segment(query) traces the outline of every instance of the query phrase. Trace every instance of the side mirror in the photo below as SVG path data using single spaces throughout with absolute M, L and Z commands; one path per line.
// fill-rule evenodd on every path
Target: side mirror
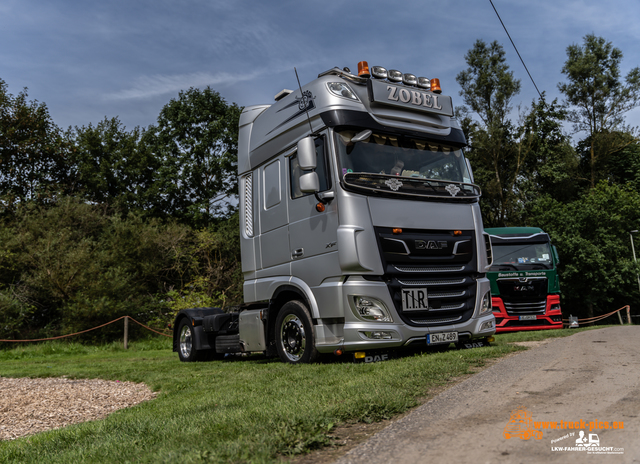
M 561 262 L 560 261 L 559 255 L 557 249 L 555 245 L 552 245 L 554 254 L 555 254 L 556 261 L 556 265 L 557 265 Z
M 316 167 L 316 156 L 315 142 L 312 137 L 307 137 L 300 140 L 297 145 L 297 157 L 299 165 L 302 170 L 314 170 Z
M 300 176 L 299 181 L 299 187 L 301 192 L 306 193 L 314 193 L 319 191 L 319 180 L 318 176 L 316 172 L 310 172 Z

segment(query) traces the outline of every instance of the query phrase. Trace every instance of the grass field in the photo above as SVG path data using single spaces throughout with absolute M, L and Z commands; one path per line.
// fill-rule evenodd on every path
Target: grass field
M 430 390 L 483 365 L 486 361 L 524 348 L 510 344 L 515 341 L 537 340 L 576 333 L 568 329 L 499 335 L 492 347 L 413 354 L 376 364 L 361 364 L 330 362 L 300 366 L 292 366 L 262 357 L 234 358 L 205 363 L 180 363 L 168 339 L 131 343 L 128 351 L 123 350 L 121 344 L 93 347 L 72 343 L 48 343 L 0 351 L 0 377 L 39 377 L 98 378 L 112 380 L 143 382 L 159 393 L 157 399 L 112 414 L 103 420 L 84 423 L 15 440 L 0 442 L 0 462 L 41 463 L 128 463 L 278 462 L 285 456 L 302 453 L 331 444 L 331 432 L 337 425 L 352 422 L 371 422 L 394 417 L 419 404 Z

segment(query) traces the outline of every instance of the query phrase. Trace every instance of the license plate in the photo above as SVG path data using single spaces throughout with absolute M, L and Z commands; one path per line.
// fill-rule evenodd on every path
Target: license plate
M 458 341 L 458 332 L 449 332 L 447 333 L 439 333 L 427 334 L 427 344 L 432 345 L 430 344 L 454 343 Z
M 428 310 L 427 288 L 426 287 L 422 288 L 402 288 L 402 307 L 403 311 L 411 311 Z
M 519 316 L 519 320 L 524 320 L 522 321 L 531 320 L 536 320 L 537 318 L 537 316 L 533 315 L 526 315 L 522 316 Z

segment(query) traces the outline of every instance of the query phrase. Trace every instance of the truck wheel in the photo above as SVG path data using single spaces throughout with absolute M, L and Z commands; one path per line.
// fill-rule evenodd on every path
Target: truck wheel
M 311 363 L 319 356 L 315 346 L 315 332 L 309 312 L 305 305 L 299 301 L 289 301 L 280 310 L 276 319 L 276 346 L 280 359 L 284 362 L 295 364 Z
M 179 357 L 182 362 L 193 362 L 199 359 L 199 354 L 195 347 L 195 339 L 194 332 L 187 318 L 183 318 L 178 327 L 178 351 Z

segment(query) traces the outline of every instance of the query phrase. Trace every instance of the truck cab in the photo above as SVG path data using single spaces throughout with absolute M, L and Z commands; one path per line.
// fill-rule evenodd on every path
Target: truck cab
M 484 231 L 489 234 L 493 250 L 493 263 L 488 273 L 491 286 L 493 311 L 496 318 L 496 333 L 529 330 L 558 329 L 563 327 L 560 299 L 560 288 L 557 267 L 559 260 L 556 248 L 552 245 L 548 234 L 539 228 L 529 227 L 509 227 L 505 228 L 488 228 Z
M 240 231 L 245 304 L 237 314 L 237 349 L 244 352 L 262 351 L 294 364 L 314 361 L 321 353 L 348 354 L 358 359 L 377 359 L 369 353 L 416 345 L 443 345 L 487 338 L 496 333 L 487 271 L 491 263 L 491 245 L 483 229 L 479 206 L 480 188 L 474 184 L 470 165 L 464 156 L 465 138 L 453 112 L 452 98 L 442 94 L 438 79 L 428 79 L 360 62 L 358 75 L 336 67 L 320 74 L 316 80 L 295 90 L 284 90 L 276 95 L 274 104 L 244 107 L 240 120 L 238 156 Z M 207 346 L 217 346 L 218 332 L 225 339 L 233 334 L 218 322 L 217 331 L 196 328 L 230 316 L 206 315 L 192 323 L 194 349 L 203 349 L 196 338 L 209 339 Z M 181 334 L 176 335 L 176 346 L 180 346 Z

